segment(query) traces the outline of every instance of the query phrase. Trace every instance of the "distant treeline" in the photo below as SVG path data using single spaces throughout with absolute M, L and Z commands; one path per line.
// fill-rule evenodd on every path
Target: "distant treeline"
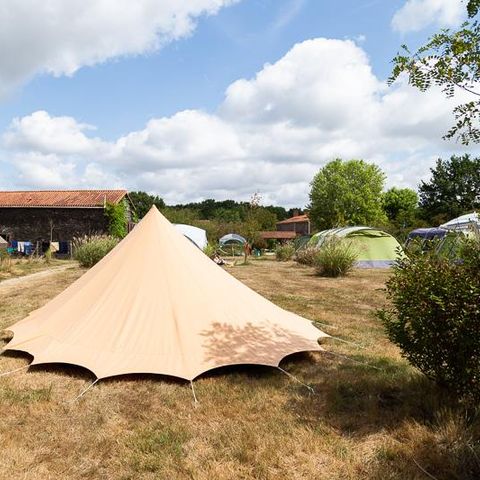
M 237 233 L 253 240 L 256 232 L 264 230 L 275 230 L 277 222 L 304 212 L 299 208 L 287 209 L 283 207 L 270 205 L 266 206 L 250 202 L 239 202 L 232 200 L 217 201 L 213 199 L 209 199 L 199 202 L 193 202 L 186 204 L 166 205 L 162 198 L 140 191 L 128 193 L 134 205 L 138 221 L 142 218 L 154 204 L 172 223 L 180 223 L 193 225 L 205 229 L 211 241 L 215 241 L 226 233 Z

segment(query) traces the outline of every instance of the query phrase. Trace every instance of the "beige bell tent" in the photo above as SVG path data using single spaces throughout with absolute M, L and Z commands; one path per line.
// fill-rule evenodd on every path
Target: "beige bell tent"
M 131 233 L 100 262 L 53 300 L 10 328 L 14 335 L 6 349 L 28 352 L 34 357 L 31 364 L 64 363 L 82 366 L 93 372 L 98 379 L 124 374 L 141 373 L 163 374 L 190 380 L 211 369 L 225 365 L 248 364 L 278 366 L 282 358 L 294 352 L 322 350 L 317 339 L 329 336 L 316 328 L 310 321 L 278 307 L 250 289 L 214 263 L 176 229 L 153 207 Z

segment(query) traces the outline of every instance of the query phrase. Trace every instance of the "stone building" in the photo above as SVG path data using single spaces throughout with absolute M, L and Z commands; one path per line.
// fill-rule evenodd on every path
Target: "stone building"
M 282 221 L 276 223 L 277 231 L 286 232 L 294 232 L 298 236 L 311 235 L 311 226 L 310 221 L 308 215 L 305 214 L 301 215 L 297 215 Z
M 69 242 L 75 237 L 97 233 L 106 233 L 108 229 L 108 221 L 105 215 L 105 208 L 107 204 L 117 204 L 124 202 L 127 222 L 132 222 L 133 206 L 126 190 L 65 190 L 61 191 L 0 191 L 0 236 L 9 241 L 27 241 L 35 244 L 39 242 Z

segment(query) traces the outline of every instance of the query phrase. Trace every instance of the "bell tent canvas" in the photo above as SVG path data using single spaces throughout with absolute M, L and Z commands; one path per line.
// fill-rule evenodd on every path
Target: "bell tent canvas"
M 0 237 L 0 249 L 5 249 L 3 250 L 7 249 L 8 245 L 8 243 L 1 235 Z
M 386 268 L 391 266 L 399 256 L 404 256 L 402 247 L 395 238 L 387 233 L 375 228 L 367 227 L 358 226 L 354 227 L 346 227 L 333 229 L 322 231 L 312 236 L 308 244 L 321 248 L 325 241 L 333 237 L 344 238 L 351 242 L 352 246 L 358 255 L 356 266 L 362 268 Z
M 249 288 L 214 263 L 164 218 L 153 206 L 145 217 L 121 243 L 97 264 L 53 300 L 9 328 L 14 336 L 5 349 L 24 351 L 33 356 L 32 365 L 58 363 L 78 365 L 90 370 L 98 379 L 125 374 L 142 373 L 160 374 L 192 380 L 206 371 L 226 365 L 255 364 L 278 367 L 283 357 L 296 352 L 322 350 L 318 340 L 328 335 L 319 330 L 308 320 L 278 307 Z

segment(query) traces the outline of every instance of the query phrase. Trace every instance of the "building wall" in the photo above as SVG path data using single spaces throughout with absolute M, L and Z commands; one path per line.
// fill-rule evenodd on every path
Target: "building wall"
M 308 222 L 294 222 L 296 223 L 278 224 L 277 225 L 277 231 L 293 231 L 300 235 L 308 235 L 309 233 Z
M 107 221 L 105 217 L 103 208 L 0 208 L 0 236 L 6 237 L 10 240 L 27 241 L 35 242 L 40 240 L 47 241 L 68 241 L 77 236 L 95 233 L 107 233 Z

